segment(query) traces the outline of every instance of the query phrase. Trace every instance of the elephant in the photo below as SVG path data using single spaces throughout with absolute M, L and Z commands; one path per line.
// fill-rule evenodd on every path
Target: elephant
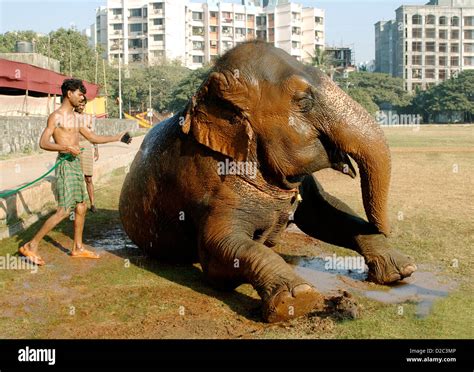
M 221 290 L 233 290 L 243 283 L 250 283 L 261 298 L 263 321 L 280 322 L 307 314 L 324 303 L 324 296 L 298 275 L 272 248 L 279 243 L 279 238 L 292 220 L 305 234 L 325 242 L 354 250 L 364 257 L 369 269 L 368 279 L 383 284 L 395 282 L 409 276 L 417 269 L 413 259 L 392 248 L 389 243 L 388 197 L 391 173 L 390 151 L 382 130 L 371 115 L 339 88 L 326 74 L 314 67 L 302 63 L 281 49 L 263 41 L 253 40 L 240 44 L 219 57 L 197 91 L 180 112 L 156 125 L 148 132 L 125 177 L 119 200 L 119 213 L 125 231 L 132 241 L 150 257 L 175 262 L 199 262 L 205 279 L 211 285 Z M 315 174 L 320 169 L 333 168 L 355 178 L 355 171 L 350 158 L 357 163 L 360 175 L 362 198 L 367 220 L 355 214 L 347 205 L 324 191 Z M 226 173 L 217 172 L 221 164 L 254 164 L 256 172 L 235 171 Z

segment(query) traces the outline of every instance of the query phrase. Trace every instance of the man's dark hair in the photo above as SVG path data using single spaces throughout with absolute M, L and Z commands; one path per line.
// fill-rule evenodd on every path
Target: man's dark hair
M 68 90 L 69 91 L 74 91 L 78 89 L 79 89 L 84 95 L 87 91 L 81 79 L 65 79 L 61 87 L 62 95 L 63 98 L 67 97 Z

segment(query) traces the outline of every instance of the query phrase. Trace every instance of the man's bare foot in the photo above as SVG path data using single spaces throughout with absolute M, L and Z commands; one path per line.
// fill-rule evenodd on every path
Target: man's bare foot
M 73 248 L 73 249 L 70 254 L 72 256 L 70 257 L 79 258 L 86 258 L 97 259 L 101 257 L 97 254 L 89 250 L 85 249 L 82 247 L 80 248 Z
M 45 261 L 37 254 L 38 245 L 36 243 L 28 242 L 23 245 L 23 246 L 19 248 L 19 253 L 24 256 L 31 262 L 39 266 L 45 265 Z

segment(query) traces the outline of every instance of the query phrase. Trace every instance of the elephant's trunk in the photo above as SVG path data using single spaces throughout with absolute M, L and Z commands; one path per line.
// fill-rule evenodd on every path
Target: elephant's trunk
M 375 225 L 380 232 L 387 236 L 390 232 L 390 226 L 388 216 L 388 197 L 391 173 L 391 165 L 390 152 L 383 131 L 370 114 L 341 90 L 332 81 L 323 78 L 321 93 L 318 98 L 323 106 L 324 118 L 322 125 L 326 134 L 335 145 L 350 155 L 357 162 L 360 172 L 363 203 L 368 220 Z

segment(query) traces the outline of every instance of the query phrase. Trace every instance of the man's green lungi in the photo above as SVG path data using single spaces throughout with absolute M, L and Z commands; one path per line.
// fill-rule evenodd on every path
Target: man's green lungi
M 84 182 L 84 176 L 82 171 L 80 157 L 69 154 L 59 153 L 56 161 L 62 161 L 57 167 L 55 171 L 56 179 L 57 181 L 56 186 L 58 201 L 58 206 L 67 209 L 75 210 L 76 204 L 86 200 L 86 190 Z

